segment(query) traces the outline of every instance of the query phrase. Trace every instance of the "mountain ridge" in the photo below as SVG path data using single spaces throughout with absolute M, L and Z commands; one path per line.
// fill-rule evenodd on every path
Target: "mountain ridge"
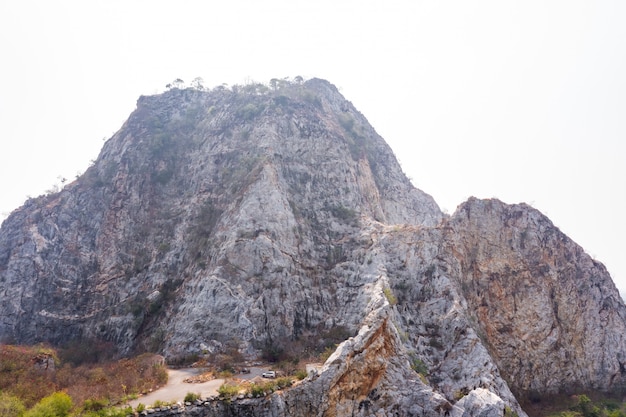
M 449 216 L 442 213 L 432 197 L 410 184 L 389 147 L 362 115 L 327 81 L 314 79 L 209 90 L 173 89 L 159 95 L 139 98 L 137 107 L 85 174 L 56 194 L 29 200 L 4 221 L 0 230 L 0 339 L 28 343 L 99 339 L 113 342 L 121 354 L 145 351 L 160 352 L 173 359 L 192 352 L 236 350 L 245 355 L 298 355 L 331 342 L 330 333 L 344 340 L 319 377 L 290 395 L 309 399 L 308 408 L 326 407 L 322 415 L 364 415 L 398 409 L 411 416 L 414 401 L 431 404 L 418 411 L 424 415 L 504 415 L 506 407 L 525 416 L 516 398 L 583 388 L 614 392 L 623 389 L 626 361 L 626 309 L 606 270 L 557 229 L 545 216 L 528 206 L 471 198 Z M 408 364 L 417 358 L 428 367 L 423 382 Z M 307 415 L 281 405 L 276 415 Z M 413 387 L 419 398 L 406 393 L 407 386 Z

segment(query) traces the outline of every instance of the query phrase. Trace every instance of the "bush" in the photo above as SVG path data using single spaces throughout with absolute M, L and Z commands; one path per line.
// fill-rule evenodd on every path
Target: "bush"
M 413 357 L 411 361 L 411 368 L 416 372 L 421 375 L 426 376 L 428 373 L 428 369 L 426 365 L 421 359 L 414 357 Z
M 320 354 L 320 358 L 321 362 L 326 362 L 327 359 L 335 352 L 336 348 L 336 346 L 332 347 L 326 347 L 324 351 Z
M 184 402 L 193 402 L 199 399 L 200 398 L 200 394 L 188 392 L 184 398 Z
M 108 406 L 108 401 L 103 399 L 86 399 L 83 405 L 83 409 L 86 411 L 98 411 L 102 410 Z
M 198 361 L 200 357 L 198 353 L 190 353 L 190 354 L 169 358 L 168 359 L 168 365 L 175 367 L 184 367 L 189 366 Z
M 293 382 L 291 378 L 289 377 L 281 377 L 276 380 L 275 385 L 280 389 L 281 389 L 292 386 Z
M 240 388 L 238 385 L 234 385 L 228 384 L 225 383 L 220 386 L 218 390 L 219 395 L 227 399 L 229 399 L 233 397 L 238 395 Z
M 248 391 L 253 397 L 259 397 L 264 395 L 265 393 L 265 384 L 252 384 Z
M 610 398 L 606 398 L 603 400 L 592 401 L 586 394 L 581 394 L 569 398 L 575 399 L 575 404 L 568 401 L 556 404 L 562 411 L 550 414 L 550 417 L 622 417 L 626 416 L 626 403 L 620 402 Z M 505 417 L 515 417 L 518 415 L 513 412 L 507 413 L 508 410 L 505 409 Z
M 388 301 L 391 306 L 392 304 L 392 306 L 397 304 L 397 299 L 390 288 L 387 287 L 383 289 L 384 294 Z
M 217 373 L 217 377 L 221 379 L 226 379 L 230 378 L 234 375 L 232 371 L 230 370 L 223 370 Z
M 358 225 L 358 221 L 359 217 L 357 212 L 354 210 L 340 205 L 338 206 L 333 206 L 330 210 L 333 216 L 347 224 L 355 226 Z
M 127 407 L 121 408 L 109 408 L 107 409 L 108 413 L 107 412 L 107 417 L 126 417 L 133 414 L 132 407 L 128 406 Z
M 110 360 L 116 355 L 116 350 L 112 342 L 105 341 L 94 339 L 81 339 L 68 342 L 63 349 L 61 349 L 59 353 L 61 362 L 70 364 L 77 366 L 84 364 L 89 364 L 102 363 Z
M 157 400 L 153 403 L 152 408 L 159 408 L 164 407 L 170 405 L 170 403 L 166 401 L 158 400 Z
M 25 417 L 67 417 L 72 407 L 72 400 L 65 392 L 56 392 L 44 398 L 39 402 L 25 414 Z
M 347 113 L 340 113 L 338 117 L 339 124 L 348 132 L 351 133 L 353 132 L 354 124 L 355 122 L 351 115 Z
M 5 417 L 20 417 L 25 413 L 25 408 L 23 404 L 19 398 L 10 395 L 6 393 L 0 393 L 0 416 Z
M 268 344 L 264 348 L 262 352 L 262 358 L 268 362 L 275 363 L 280 361 L 286 359 L 285 352 L 283 348 L 278 346 L 274 344 Z
M 306 378 L 308 375 L 309 374 L 304 370 L 300 369 L 295 372 L 295 376 L 298 380 L 302 380 Z
M 115 407 L 107 407 L 96 411 L 85 411 L 79 416 L 84 417 L 126 417 L 133 414 L 132 407 L 119 408 Z

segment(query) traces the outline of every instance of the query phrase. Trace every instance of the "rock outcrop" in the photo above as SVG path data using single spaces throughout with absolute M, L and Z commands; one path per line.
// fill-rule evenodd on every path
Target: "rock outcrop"
M 444 215 L 430 196 L 413 187 L 401 170 L 391 150 L 360 113 L 330 83 L 315 79 L 304 82 L 280 82 L 206 91 L 174 89 L 160 95 L 140 98 L 135 112 L 105 146 L 92 168 L 58 193 L 32 199 L 9 216 L 0 229 L 0 339 L 22 343 L 104 340 L 113 343 L 122 355 L 145 350 L 162 352 L 170 359 L 196 352 L 236 349 L 246 355 L 297 355 L 343 340 L 320 374 L 291 389 L 265 398 L 207 404 L 200 415 L 321 416 L 373 415 L 474 416 L 525 415 L 515 397 L 587 389 L 612 391 L 624 388 L 626 309 L 606 270 L 532 207 L 471 198 L 451 216 Z
M 492 356 L 511 384 L 519 391 L 539 393 L 569 391 L 576 387 L 605 391 L 621 387 L 625 375 L 626 311 L 622 300 L 605 267 L 584 253 L 583 249 L 564 235 L 542 214 L 526 205 L 506 205 L 498 201 L 471 199 L 459 207 L 451 221 L 448 238 L 460 263 L 461 272 L 455 276 L 476 326 L 490 350 Z

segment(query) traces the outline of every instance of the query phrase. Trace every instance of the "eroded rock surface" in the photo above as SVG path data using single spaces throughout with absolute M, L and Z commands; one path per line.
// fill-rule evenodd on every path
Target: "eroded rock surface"
M 625 372 L 626 313 L 622 299 L 603 265 L 593 259 L 555 227 L 544 215 L 526 205 L 506 205 L 496 200 L 482 200 L 472 199 L 459 207 L 450 224 L 449 238 L 461 264 L 461 272 L 456 277 L 477 328 L 490 348 L 491 353 L 511 384 L 521 391 L 558 392 L 578 386 L 606 391 L 619 388 L 623 384 Z

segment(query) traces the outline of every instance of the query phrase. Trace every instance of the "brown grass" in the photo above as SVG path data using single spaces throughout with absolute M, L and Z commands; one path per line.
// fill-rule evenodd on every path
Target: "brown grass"
M 133 395 L 148 391 L 167 382 L 167 373 L 158 356 L 151 354 L 145 354 L 134 358 L 79 366 L 61 362 L 55 349 L 42 346 L 29 347 L 23 346 L 0 345 L 0 391 L 15 395 L 23 401 L 28 409 L 42 398 L 54 392 L 64 390 L 71 396 L 75 405 L 82 405 L 86 399 L 105 400 L 111 404 L 118 404 Z M 55 363 L 54 369 L 45 370 L 35 366 L 36 358 L 45 356 L 52 357 Z

